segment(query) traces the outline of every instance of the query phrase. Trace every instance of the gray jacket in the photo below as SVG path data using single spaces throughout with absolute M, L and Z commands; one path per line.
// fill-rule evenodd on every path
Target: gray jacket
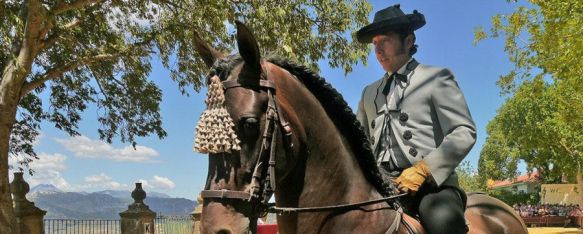
M 459 187 L 455 169 L 468 153 L 475 143 L 476 137 L 476 129 L 465 100 L 451 72 L 447 69 L 418 64 L 414 59 L 407 66 L 400 79 L 395 79 L 395 84 L 392 96 L 387 98 L 382 92 L 387 82 L 387 78 L 382 78 L 365 87 L 358 107 L 357 116 L 372 144 L 372 149 L 376 149 L 379 142 L 385 115 L 389 115 L 391 131 L 395 134 L 398 146 L 412 165 L 423 159 L 429 167 L 433 180 L 437 186 L 445 185 Z

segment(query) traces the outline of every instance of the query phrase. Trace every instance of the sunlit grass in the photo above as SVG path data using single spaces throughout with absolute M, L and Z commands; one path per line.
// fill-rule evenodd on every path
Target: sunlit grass
M 583 234 L 583 230 L 582 230 L 578 228 L 568 228 L 550 227 L 540 227 L 536 228 L 528 228 L 529 233 L 532 234 Z

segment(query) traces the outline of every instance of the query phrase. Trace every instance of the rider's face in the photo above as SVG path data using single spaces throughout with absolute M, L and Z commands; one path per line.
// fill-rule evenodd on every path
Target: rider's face
M 409 52 L 408 54 L 409 48 L 413 45 L 410 39 L 411 35 L 407 36 L 403 41 L 398 34 L 394 32 L 387 32 L 389 33 L 378 35 L 373 37 L 372 41 L 374 48 L 376 57 L 379 62 L 382 66 L 385 71 L 392 73 L 396 71 L 403 65 L 407 62 L 410 57 Z

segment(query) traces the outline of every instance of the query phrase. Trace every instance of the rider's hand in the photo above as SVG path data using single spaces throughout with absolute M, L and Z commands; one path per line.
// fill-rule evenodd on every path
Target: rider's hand
M 398 178 L 394 180 L 398 188 L 401 192 L 407 192 L 411 194 L 415 194 L 426 180 L 430 173 L 429 167 L 427 165 L 423 160 L 421 160 L 411 167 L 404 170 Z

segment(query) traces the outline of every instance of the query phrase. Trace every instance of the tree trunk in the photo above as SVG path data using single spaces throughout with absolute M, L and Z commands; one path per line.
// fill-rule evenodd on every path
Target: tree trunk
M 577 185 L 577 190 L 579 194 L 580 199 L 579 200 L 579 206 L 582 207 L 583 207 L 583 176 L 579 167 L 577 173 L 576 177 Z
M 9 146 L 10 135 L 15 121 L 18 103 L 26 72 L 18 68 L 17 63 L 9 60 L 9 64 L 4 68 L 0 82 L 0 233 L 15 233 L 16 227 L 16 221 L 14 213 L 13 204 L 9 186 L 9 173 L 8 168 Z
M 33 61 L 37 55 L 41 37 L 41 24 L 44 20 L 42 12 L 44 8 L 39 0 L 30 0 L 24 1 L 22 6 L 26 15 L 23 20 L 25 21 L 24 33 L 19 47 L 17 56 L 12 60 L 8 61 L 2 71 L 0 83 L 0 234 L 11 234 L 16 232 L 16 222 L 11 194 L 9 186 L 9 173 L 8 168 L 9 146 L 11 131 L 16 118 L 17 108 L 26 79 L 31 70 Z

